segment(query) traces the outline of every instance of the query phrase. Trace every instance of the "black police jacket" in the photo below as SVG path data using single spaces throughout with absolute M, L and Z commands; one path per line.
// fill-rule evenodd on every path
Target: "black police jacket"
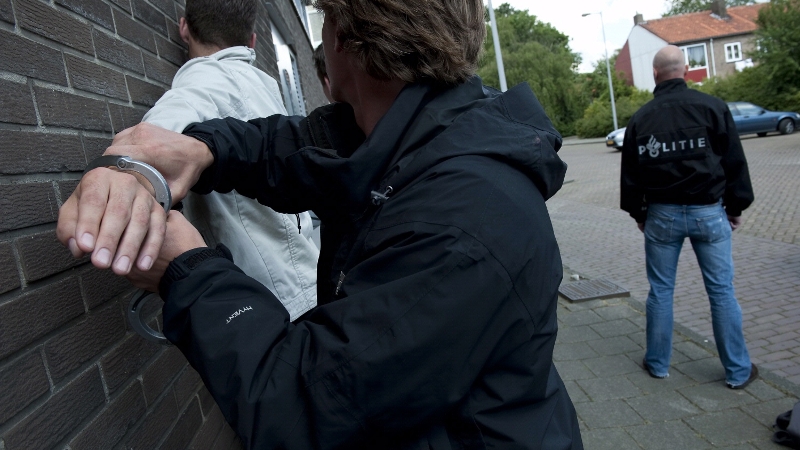
M 292 324 L 283 306 L 268 290 L 241 272 L 229 259 L 186 253 L 171 264 L 161 284 L 165 334 L 187 356 L 248 449 L 324 449 L 489 448 L 582 449 L 576 413 L 551 358 L 557 330 L 557 290 L 563 273 L 558 248 L 544 202 L 561 187 L 566 167 L 556 154 L 561 140 L 528 86 L 519 86 L 502 95 L 486 90 L 477 77 L 449 90 L 419 83 L 406 87 L 366 141 L 357 129 L 348 105 L 334 105 L 317 110 L 307 118 L 275 116 L 244 122 L 224 118 L 190 126 L 183 132 L 209 143 L 216 161 L 194 189 L 199 192 L 236 190 L 284 213 L 313 209 L 324 223 L 319 271 L 319 306 Z
M 739 216 L 752 202 L 754 198 L 746 160 L 731 113 L 724 101 L 689 88 L 683 79 L 672 79 L 658 84 L 654 91 L 655 98 L 634 114 L 627 127 L 623 144 L 621 170 L 621 207 L 640 223 L 646 220 L 648 203 L 694 205 L 712 204 L 722 199 L 728 215 Z

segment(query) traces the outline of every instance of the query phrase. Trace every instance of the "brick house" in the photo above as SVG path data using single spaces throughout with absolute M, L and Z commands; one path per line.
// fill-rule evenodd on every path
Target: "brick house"
M 684 52 L 689 69 L 687 79 L 700 82 L 707 78 L 716 76 L 724 77 L 753 64 L 750 57 L 756 45 L 754 33 L 757 28 L 755 21 L 764 3 L 726 8 L 724 0 L 715 0 L 712 4 L 712 10 L 667 17 L 655 20 L 645 21 L 640 13 L 634 17 L 634 26 L 615 64 L 616 70 L 624 75 L 628 83 L 644 90 L 652 91 L 655 86 L 652 74 L 652 61 L 658 50 L 670 44 L 680 47 Z
M 172 78 L 187 56 L 176 25 L 183 12 L 184 0 L 0 0 L 0 259 L 0 449 L 133 449 L 239 448 L 238 441 L 196 373 L 174 347 L 160 347 L 131 332 L 123 313 L 132 290 L 125 280 L 92 268 L 87 259 L 75 260 L 54 238 L 58 208 L 74 189 L 87 162 L 104 152 L 116 132 L 135 124 L 170 85 Z M 300 115 L 326 102 L 313 67 L 311 37 L 315 20 L 309 20 L 305 0 L 263 0 L 256 23 L 258 66 L 280 81 L 288 109 Z M 158 304 L 150 310 L 152 324 L 160 323 Z

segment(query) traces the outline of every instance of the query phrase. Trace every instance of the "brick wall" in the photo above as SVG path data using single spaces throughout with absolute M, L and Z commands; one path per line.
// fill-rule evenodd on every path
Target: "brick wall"
M 186 54 L 178 35 L 177 20 L 183 13 L 183 0 L 0 0 L 0 450 L 64 448 L 77 449 L 238 448 L 240 444 L 196 374 L 176 349 L 152 344 L 130 331 L 123 313 L 132 289 L 125 280 L 73 258 L 56 240 L 54 231 L 58 208 L 74 189 L 86 162 L 103 153 L 116 132 L 135 124 L 168 87 Z M 313 72 L 310 45 L 288 0 L 279 0 L 278 5 L 298 29 L 295 48 L 308 109 L 325 102 Z M 272 74 L 277 73 L 266 8 L 261 6 L 257 23 L 259 67 Z M 158 324 L 158 308 L 152 308 L 152 324 Z

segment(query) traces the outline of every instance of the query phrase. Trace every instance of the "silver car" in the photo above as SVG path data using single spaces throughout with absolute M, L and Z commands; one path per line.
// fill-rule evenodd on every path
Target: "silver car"
M 618 151 L 622 149 L 626 128 L 624 127 L 619 129 L 615 130 L 608 134 L 606 138 L 606 143 L 607 147 L 615 147 Z

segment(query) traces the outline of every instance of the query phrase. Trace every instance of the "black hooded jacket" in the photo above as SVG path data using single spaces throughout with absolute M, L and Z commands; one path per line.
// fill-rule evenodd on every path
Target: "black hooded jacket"
M 728 216 L 739 216 L 753 201 L 753 193 L 746 161 L 737 130 L 728 107 L 722 100 L 687 87 L 684 79 L 673 79 L 659 83 L 654 90 L 655 98 L 635 113 L 628 124 L 623 145 L 621 168 L 621 209 L 626 210 L 639 224 L 646 221 L 648 203 L 661 203 L 685 205 L 699 205 L 712 204 L 722 199 Z
M 582 449 L 576 413 L 551 359 L 557 331 L 556 304 L 562 269 L 558 248 L 544 202 L 560 188 L 567 166 L 555 155 L 561 140 L 528 86 L 519 86 L 502 95 L 484 88 L 477 77 L 453 89 L 415 83 L 405 88 L 366 141 L 357 129 L 348 105 L 332 105 L 315 111 L 308 118 L 275 116 L 246 122 L 223 119 L 192 125 L 183 132 L 209 143 L 217 161 L 203 175 L 196 192 L 236 190 L 284 213 L 313 209 L 324 223 L 318 274 L 319 306 L 293 323 L 277 298 L 228 260 L 199 249 L 185 253 L 171 264 L 161 284 L 165 334 L 188 358 L 248 448 L 321 449 L 325 448 L 414 449 L 496 448 Z

